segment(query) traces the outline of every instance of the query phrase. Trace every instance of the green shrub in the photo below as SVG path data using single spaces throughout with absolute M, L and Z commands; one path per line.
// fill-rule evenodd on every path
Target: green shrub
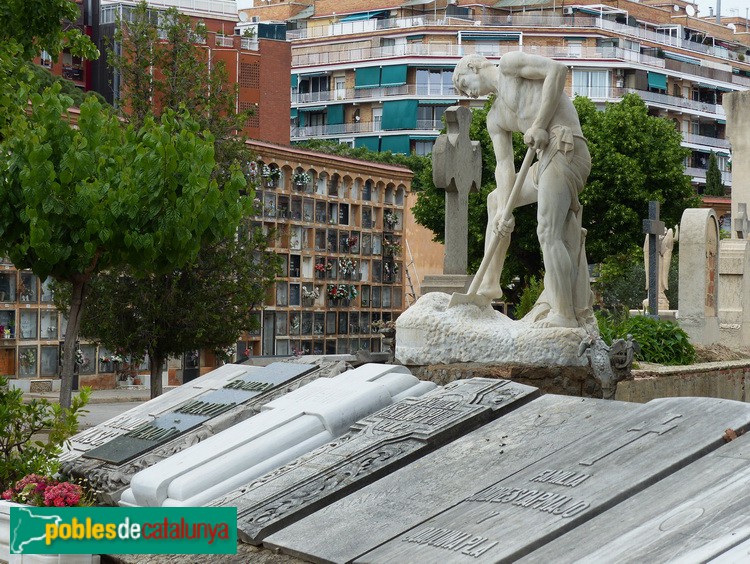
M 607 344 L 611 344 L 613 339 L 620 338 L 626 338 L 629 333 L 640 346 L 640 351 L 636 358 L 643 361 L 667 365 L 685 365 L 695 362 L 696 356 L 695 350 L 683 329 L 671 322 L 663 320 L 658 320 L 644 316 L 619 316 L 604 312 L 596 312 L 601 337 Z
M 518 305 L 515 310 L 515 319 L 521 319 L 531 310 L 544 289 L 543 278 L 532 276 L 529 281 L 529 282 L 524 288 L 521 294 Z
M 89 400 L 90 389 L 84 387 L 74 399 L 70 408 L 64 409 L 57 403 L 52 403 L 44 399 L 36 399 L 24 404 L 22 390 L 9 387 L 6 378 L 0 377 L 0 455 L 0 491 L 4 491 L 26 475 L 33 474 L 52 476 L 58 471 L 57 457 L 65 441 L 78 431 L 78 417 L 87 411 L 83 408 Z
M 620 307 L 639 310 L 643 308 L 643 300 L 647 297 L 645 271 L 642 249 L 634 249 L 632 253 L 611 257 L 600 265 L 599 276 L 593 288 L 599 296 L 605 309 L 610 310 Z M 678 309 L 678 254 L 675 250 L 672 257 L 669 273 L 668 288 L 665 293 L 671 309 Z

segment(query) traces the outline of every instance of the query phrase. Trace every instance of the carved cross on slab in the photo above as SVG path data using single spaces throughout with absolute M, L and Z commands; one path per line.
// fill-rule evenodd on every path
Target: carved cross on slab
M 654 318 L 658 318 L 659 277 L 659 258 L 660 260 L 659 248 L 660 244 L 659 237 L 664 235 L 665 231 L 665 224 L 659 218 L 660 205 L 658 201 L 649 201 L 649 219 L 643 220 L 643 232 L 648 235 L 649 264 L 648 266 L 649 276 L 648 301 L 649 315 Z
M 750 221 L 747 215 L 747 203 L 738 203 L 738 210 L 737 217 L 733 219 L 733 224 L 738 239 L 745 239 L 750 229 Z
M 452 106 L 444 112 L 448 132 L 439 136 L 433 148 L 432 156 L 433 170 L 433 180 L 436 187 L 445 190 L 445 241 L 444 274 L 466 274 L 468 246 L 468 196 L 470 192 L 478 192 L 481 184 L 481 150 L 479 141 L 472 141 L 469 136 L 469 129 L 471 122 L 471 112 L 468 108 L 460 106 Z

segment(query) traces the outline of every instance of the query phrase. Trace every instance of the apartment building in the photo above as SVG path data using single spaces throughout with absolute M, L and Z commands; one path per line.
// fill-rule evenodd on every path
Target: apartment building
M 240 29 L 265 21 L 287 22 L 292 48 L 292 79 L 291 141 L 325 138 L 382 151 L 429 153 L 442 125 L 442 113 L 453 103 L 476 105 L 483 103 L 459 98 L 450 81 L 454 66 L 463 55 L 478 53 L 496 61 L 503 53 L 515 50 L 551 57 L 570 67 L 566 89 L 569 95 L 586 95 L 599 104 L 618 101 L 627 92 L 636 92 L 647 102 L 652 114 L 672 119 L 692 153 L 685 166 L 697 189 L 704 183 L 709 154 L 716 151 L 726 186 L 731 186 L 731 166 L 721 98 L 724 92 L 750 89 L 750 36 L 745 18 L 700 18 L 695 5 L 683 0 L 629 0 L 562 2 L 551 0 L 384 0 L 363 2 L 356 0 L 238 0 Z

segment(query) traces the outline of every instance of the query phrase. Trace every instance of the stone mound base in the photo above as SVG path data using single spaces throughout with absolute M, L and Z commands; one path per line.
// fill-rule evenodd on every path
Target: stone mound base
M 448 308 L 451 297 L 447 294 L 435 292 L 424 295 L 398 318 L 396 325 L 396 359 L 406 365 L 450 364 L 464 362 L 526 366 L 587 366 L 587 358 L 578 355 L 579 345 L 589 336 L 584 328 L 545 328 L 532 323 L 512 320 L 489 306 L 482 307 L 472 304 L 462 304 Z

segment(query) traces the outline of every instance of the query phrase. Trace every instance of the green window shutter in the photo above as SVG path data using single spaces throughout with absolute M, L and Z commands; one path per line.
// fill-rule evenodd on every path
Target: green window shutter
M 306 125 L 306 113 L 302 112 L 298 112 L 298 123 L 299 127 L 305 127 Z
M 298 117 L 298 111 L 296 108 L 292 108 L 290 111 L 290 118 L 293 119 Z
M 416 129 L 418 100 L 399 100 L 397 101 L 388 101 L 383 103 L 382 128 L 385 130 Z
M 397 135 L 395 136 L 383 136 L 381 143 L 381 151 L 385 152 L 389 150 L 394 153 L 410 154 L 410 140 L 408 135 Z
M 355 69 L 355 88 L 359 89 L 362 88 L 374 88 L 380 86 L 380 67 L 364 67 Z
M 291 84 L 291 88 L 298 88 L 298 74 L 292 74 L 290 84 Z
M 355 138 L 355 147 L 364 147 L 372 151 L 377 152 L 379 151 L 380 138 L 376 136 L 372 136 L 368 137 L 361 137 Z
M 344 104 L 334 104 L 327 107 L 327 124 L 333 125 L 334 124 L 344 124 Z
M 648 86 L 651 88 L 666 90 L 667 88 L 667 76 L 659 73 L 652 72 L 648 72 Z
M 384 87 L 389 86 L 397 86 L 406 84 L 407 80 L 407 65 L 396 65 L 392 66 L 386 66 L 382 68 L 380 85 Z

